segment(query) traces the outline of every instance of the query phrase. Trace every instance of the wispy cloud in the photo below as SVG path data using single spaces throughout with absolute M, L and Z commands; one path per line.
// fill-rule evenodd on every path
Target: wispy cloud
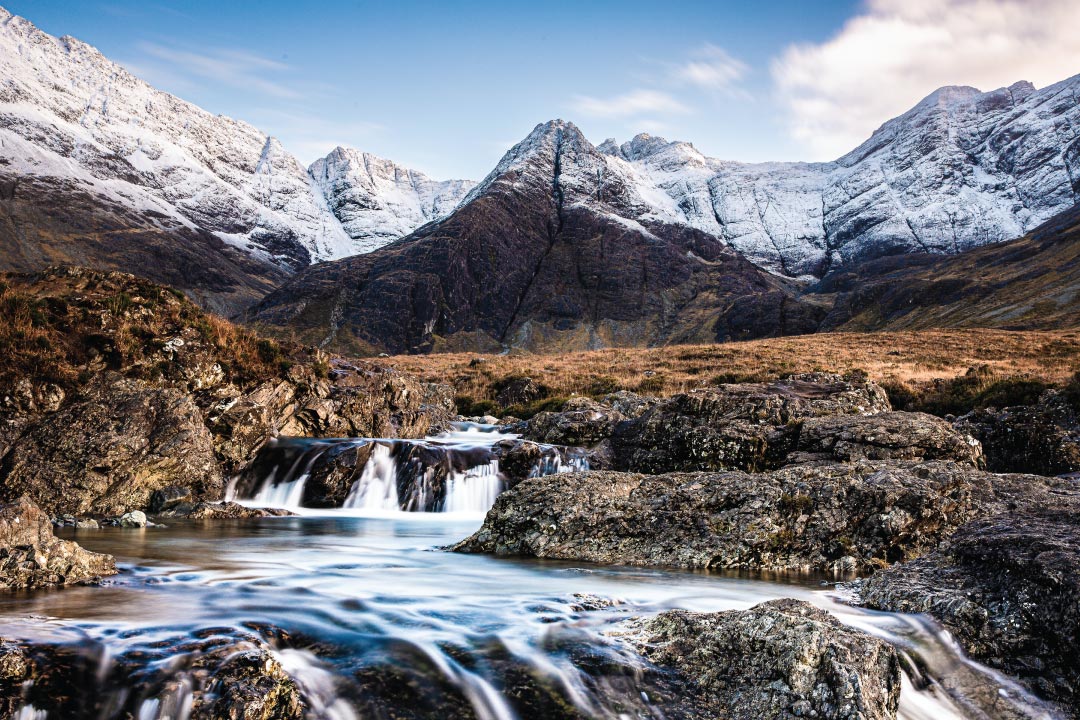
M 971 85 L 986 91 L 1024 79 L 1041 86 L 1064 78 L 1080 69 L 1080 4 L 1074 0 L 870 0 L 862 13 L 846 23 L 839 33 L 825 43 L 790 46 L 773 64 L 772 71 L 780 102 L 786 108 L 791 136 L 805 144 L 813 159 L 832 159 L 855 147 L 883 122 L 903 112 L 934 89 L 946 85 Z
M 689 60 L 672 68 L 671 75 L 674 81 L 710 91 L 735 91 L 738 83 L 748 71 L 748 66 L 718 46 L 706 44 L 693 54 Z
M 158 74 L 156 63 L 165 63 L 164 72 L 172 77 L 193 78 L 286 99 L 297 99 L 301 94 L 281 80 L 280 76 L 290 70 L 287 64 L 249 52 L 217 48 L 193 50 L 176 48 L 148 42 L 141 42 L 136 46 L 144 58 L 131 64 L 133 70 L 154 76 Z
M 637 89 L 627 93 L 607 98 L 599 98 L 587 96 L 578 96 L 574 103 L 574 109 L 586 115 L 601 118 L 625 118 L 648 114 L 684 114 L 690 112 L 690 108 L 664 92 L 648 89 Z

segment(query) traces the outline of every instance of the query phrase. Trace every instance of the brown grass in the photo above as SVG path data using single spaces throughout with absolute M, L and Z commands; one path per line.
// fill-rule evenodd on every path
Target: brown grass
M 595 387 L 613 387 L 659 395 L 668 395 L 723 382 L 775 379 L 796 372 L 823 371 L 839 372 L 864 371 L 874 380 L 913 388 L 965 375 L 971 368 L 979 368 L 980 384 L 988 384 L 1001 379 L 1029 379 L 1048 384 L 1064 384 L 1080 367 L 1080 331 L 1013 331 L 973 329 L 867 333 L 832 333 L 721 344 L 672 346 L 646 349 L 610 349 L 554 355 L 483 355 L 468 353 L 394 357 L 381 361 L 429 381 L 453 384 L 458 395 L 478 402 L 495 398 L 495 384 L 507 376 L 526 375 L 545 386 L 550 397 L 590 394 Z

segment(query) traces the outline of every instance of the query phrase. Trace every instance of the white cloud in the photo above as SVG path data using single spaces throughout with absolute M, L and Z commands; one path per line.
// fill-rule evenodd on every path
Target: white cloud
M 814 159 L 833 159 L 855 147 L 883 122 L 902 113 L 938 87 L 946 85 L 970 85 L 986 91 L 1026 79 L 1041 87 L 1080 72 L 1080 3 L 1075 0 L 868 0 L 863 13 L 848 21 L 836 36 L 821 44 L 793 45 L 774 61 L 772 71 L 779 98 L 788 111 L 792 137 L 803 143 Z
M 684 114 L 690 112 L 689 108 L 667 93 L 646 89 L 637 89 L 630 92 L 610 98 L 598 98 L 578 95 L 574 103 L 574 109 L 586 115 L 602 118 L 627 118 L 647 114 Z
M 159 74 L 177 77 L 196 78 L 222 84 L 234 88 L 258 92 L 278 98 L 293 99 L 300 97 L 299 93 L 281 82 L 279 77 L 290 68 L 286 64 L 251 53 L 228 49 L 212 49 L 196 51 L 178 49 L 143 41 L 137 45 L 147 60 L 134 62 L 130 67 L 137 68 L 141 75 L 152 82 Z
M 731 90 L 749 69 L 744 63 L 728 54 L 725 50 L 714 45 L 706 44 L 687 62 L 674 68 L 672 74 L 674 80 L 707 90 L 714 91 Z

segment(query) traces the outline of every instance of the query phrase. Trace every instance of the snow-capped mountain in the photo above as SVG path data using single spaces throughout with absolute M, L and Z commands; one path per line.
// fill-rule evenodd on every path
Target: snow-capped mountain
M 1026 81 L 986 93 L 967 87 L 945 87 L 934 92 L 908 112 L 884 124 L 864 144 L 832 163 L 732 163 L 705 157 L 690 144 L 641 135 L 621 145 L 609 140 L 598 148 L 613 159 L 604 172 L 618 173 L 649 208 L 634 219 L 686 224 L 719 237 L 761 266 L 792 276 L 821 275 L 834 266 L 866 258 L 911 251 L 952 253 L 1021 235 L 1080 200 L 1080 75 L 1039 90 Z
M 339 147 L 325 157 L 312 164 L 309 170 L 331 209 L 353 241 L 353 254 L 372 251 L 426 223 L 443 217 L 453 210 L 475 183 L 467 180 L 434 181 L 419 171 L 409 169 L 366 152 Z
M 40 31 L 33 24 L 0 8 L 0 174 L 11 177 L 54 180 L 99 198 L 105 204 L 124 208 L 163 231 L 206 231 L 261 260 L 289 271 L 317 261 L 368 251 L 450 211 L 471 185 L 464 181 L 433 182 L 421 174 L 365 154 L 339 148 L 308 170 L 276 140 L 243 122 L 211 113 L 150 86 L 87 44 L 70 37 L 57 38 Z

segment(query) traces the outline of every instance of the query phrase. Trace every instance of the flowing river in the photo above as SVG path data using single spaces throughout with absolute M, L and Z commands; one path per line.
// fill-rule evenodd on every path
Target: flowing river
M 0 636 L 70 645 L 95 661 L 89 692 L 105 698 L 96 717 L 124 717 L 120 709 L 136 707 L 139 720 L 183 718 L 190 705 L 183 676 L 188 666 L 176 660 L 187 639 L 238 628 L 275 627 L 305 641 L 276 650 L 276 656 L 312 700 L 311 716 L 337 720 L 380 716 L 402 696 L 385 674 L 404 679 L 409 702 L 435 709 L 431 716 L 451 716 L 450 708 L 466 708 L 480 718 L 507 719 L 522 716 L 517 700 L 505 692 L 508 661 L 539 679 L 567 704 L 590 716 L 617 718 L 607 700 L 617 690 L 641 703 L 634 717 L 654 717 L 626 652 L 610 632 L 628 618 L 678 608 L 702 611 L 740 610 L 776 597 L 802 598 L 827 609 L 843 621 L 893 642 L 907 659 L 901 718 L 1051 717 L 1017 685 L 964 658 L 945 633 L 927 618 L 871 612 L 844 605 L 835 587 L 819 578 L 700 573 L 456 554 L 439 550 L 475 531 L 501 486 L 496 462 L 482 451 L 502 437 L 468 427 L 455 434 L 413 444 L 380 440 L 344 508 L 310 509 L 295 507 L 313 455 L 333 450 L 334 443 L 311 441 L 279 463 L 276 482 L 257 483 L 247 503 L 291 503 L 300 516 L 238 521 L 166 520 L 168 527 L 68 532 L 88 549 L 114 554 L 123 572 L 100 587 L 74 587 L 56 591 L 0 595 Z M 177 676 L 168 694 L 141 700 L 108 668 L 112 657 L 140 658 Z M 536 472 L 553 472 L 582 465 L 564 454 L 546 457 Z M 442 511 L 400 511 L 406 495 Z M 436 468 L 417 461 L 416 447 L 435 448 Z M 39 720 L 44 714 L 24 706 L 19 717 Z M 163 647 L 177 649 L 167 658 L 154 651 Z M 402 471 L 410 474 L 405 485 L 394 482 Z M 418 498 L 423 485 L 437 497 Z M 583 648 L 593 660 L 582 663 Z

